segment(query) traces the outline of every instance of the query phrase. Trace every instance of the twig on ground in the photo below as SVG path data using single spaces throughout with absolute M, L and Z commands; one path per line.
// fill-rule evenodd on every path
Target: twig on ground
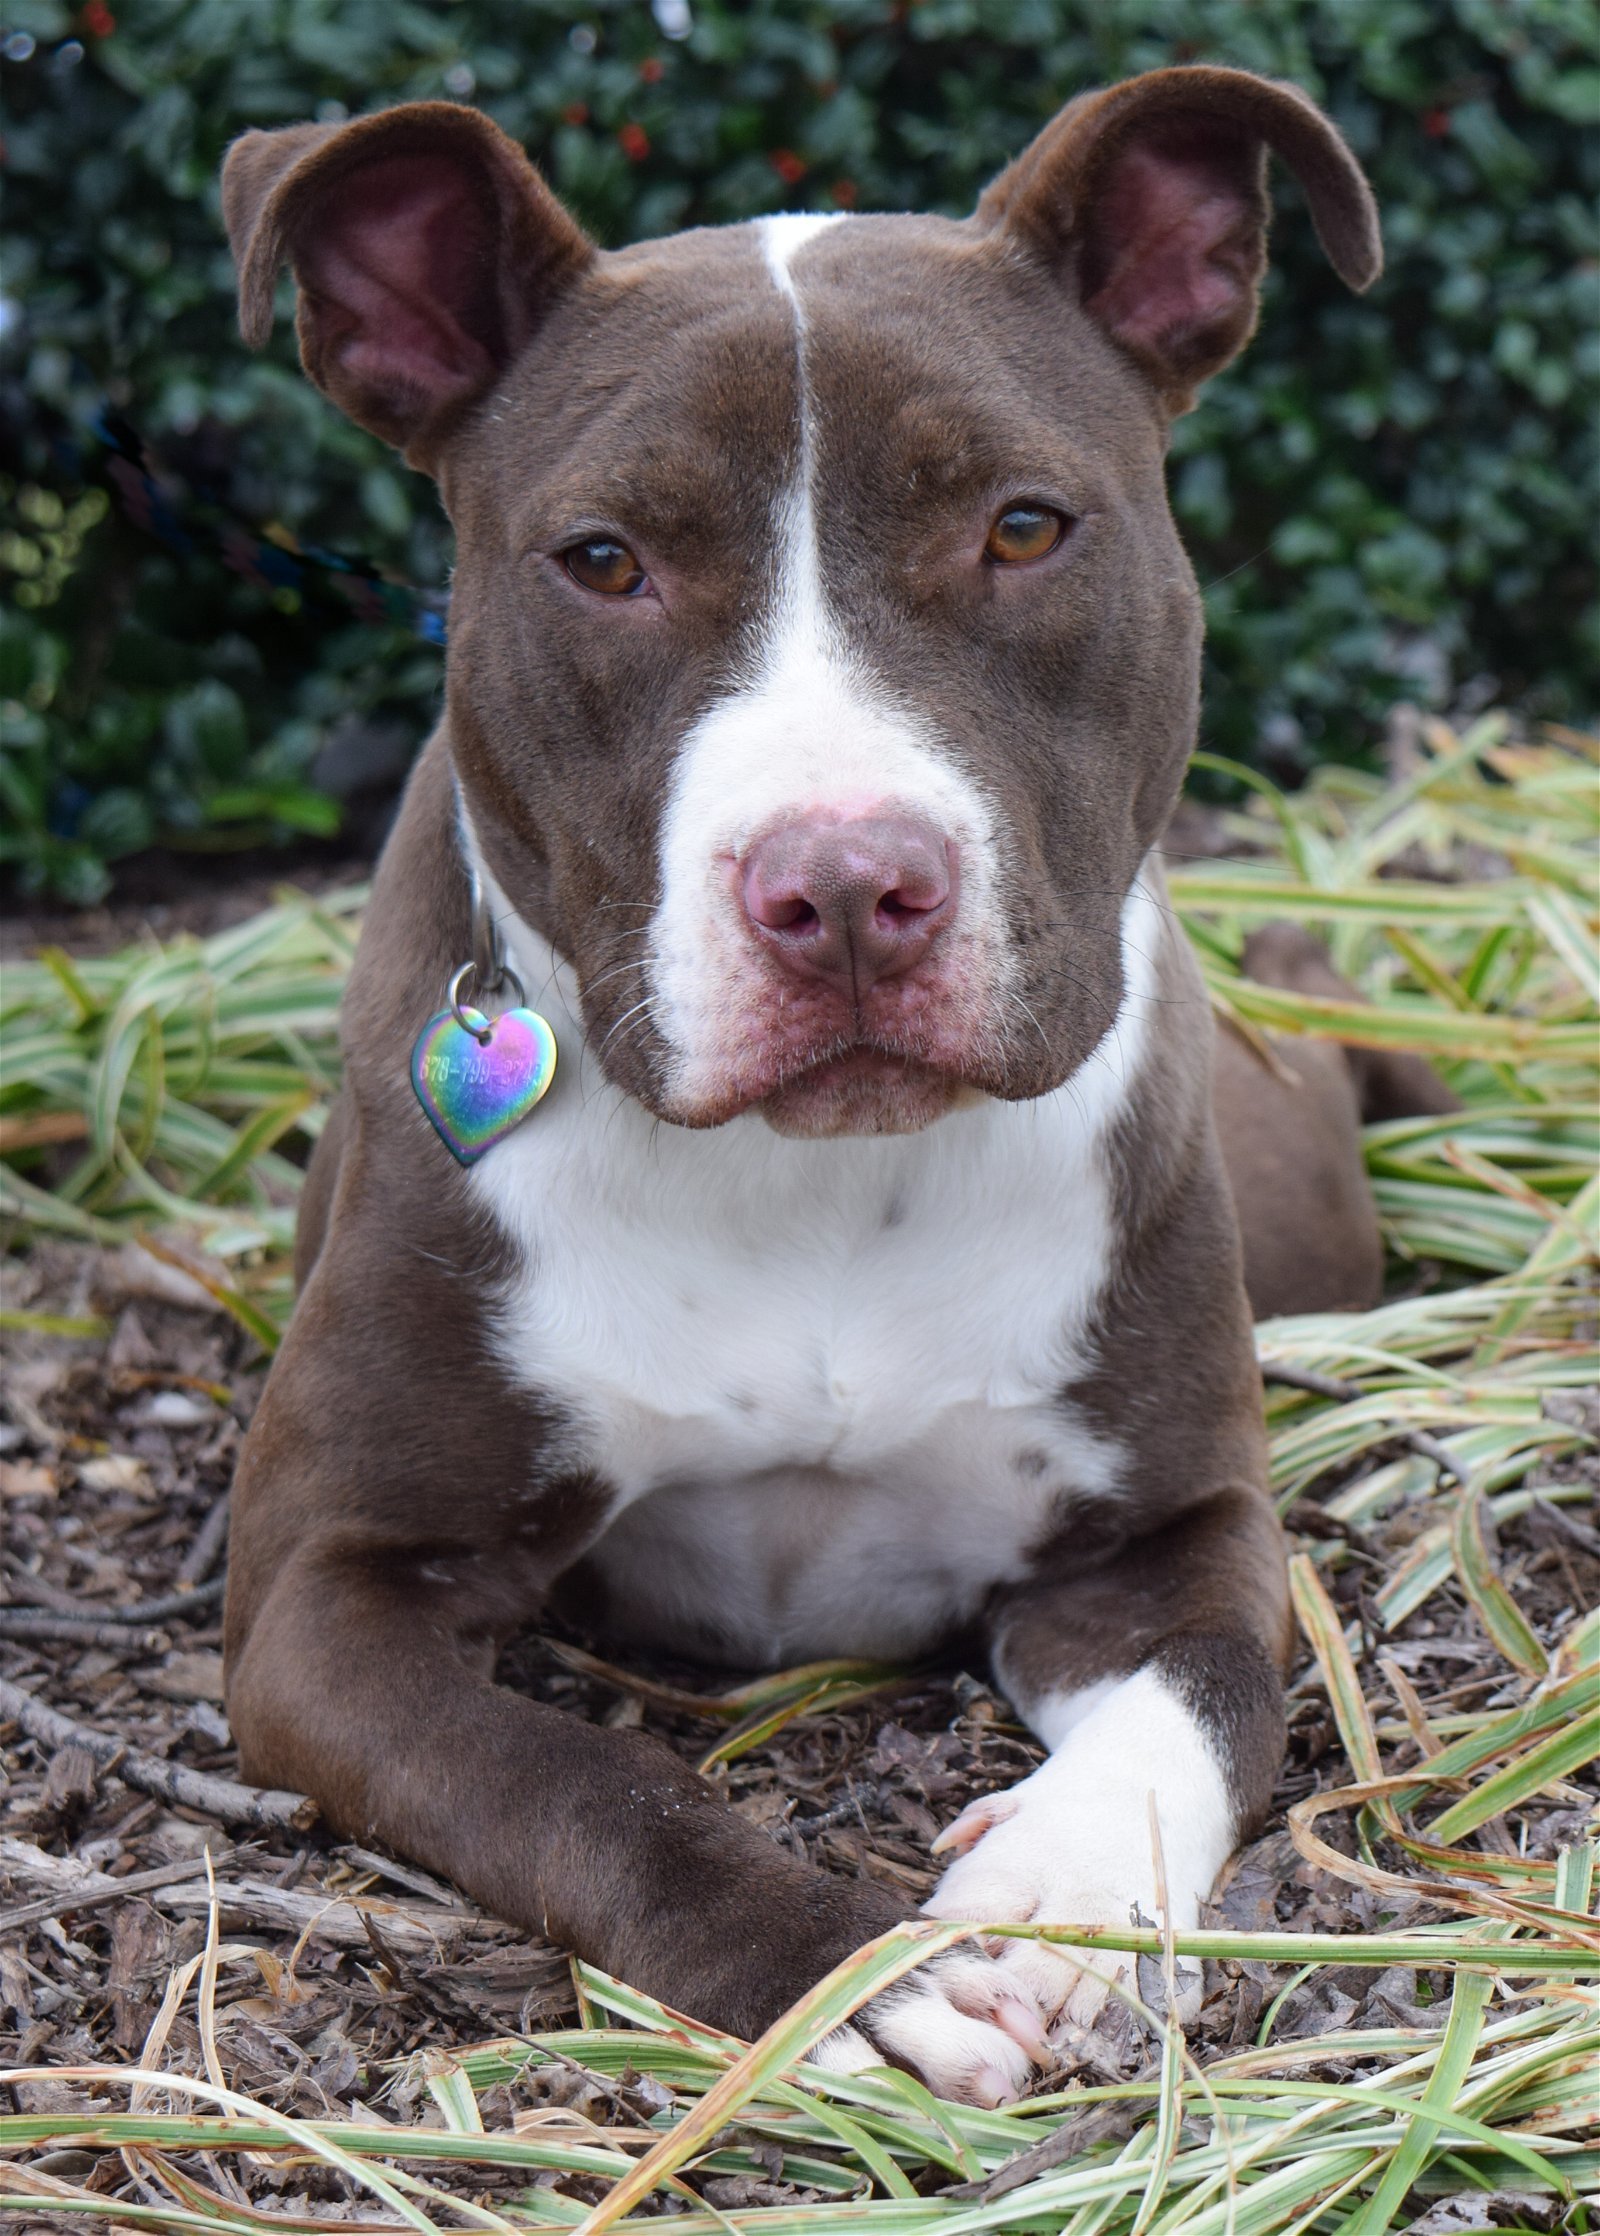
M 118 1878 L 105 1874 L 82 1874 L 61 1890 L 0 1913 L 0 1935 L 49 1918 L 99 1907 L 118 1899 L 195 1877 L 196 1859 L 191 1856 Z M 242 1850 L 226 1849 L 212 1860 L 218 1864 L 240 1854 Z
M 1562 1536 L 1593 1556 L 1600 1557 L 1600 1533 L 1546 1498 L 1535 1496 L 1531 1510 Z
M 316 1938 L 341 1947 L 366 1950 L 373 1945 L 375 1923 L 383 1948 L 408 1961 L 436 1962 L 441 1953 L 496 1931 L 498 1922 L 479 1913 L 402 1905 L 377 1898 L 282 1887 L 266 1879 L 238 1877 L 210 1882 L 201 1874 L 204 1860 L 191 1857 L 151 1874 L 117 1879 L 52 1855 L 23 1840 L 0 1839 L 0 1867 L 21 1883 L 51 1882 L 45 1915 L 110 1901 L 147 1885 L 153 1905 L 169 1917 L 206 1919 L 214 1901 L 222 1920 L 231 1927 Z M 243 1846 L 227 1852 L 236 1865 L 247 1851 Z
M 0 1154 L 8 1155 L 20 1150 L 84 1139 L 90 1131 L 87 1113 L 80 1111 L 49 1111 L 0 1118 Z
M 538 2044 L 538 2053 L 542 2058 L 582 2080 L 632 2119 L 648 2118 L 648 2113 L 642 2113 L 634 2092 L 622 2082 L 595 2071 L 569 2055 L 545 2037 Z
M 192 1593 L 201 1588 L 220 1596 L 226 1579 L 217 1579 L 214 1585 L 202 1585 L 224 1549 L 228 1535 L 231 1493 L 224 1491 L 211 1507 L 178 1567 L 177 1578 L 182 1591 Z
M 784 1822 L 804 1840 L 844 1825 L 859 1825 L 866 1830 L 866 1812 L 862 1796 L 862 1788 L 854 1781 L 847 1781 L 845 1795 L 842 1800 L 806 1818 L 791 1817 Z M 872 1803 L 875 1814 L 881 1814 L 881 1798 L 876 1788 L 867 1789 L 867 1799 Z
M 88 1606 L 0 1607 L 0 1638 L 35 1639 L 72 1642 L 124 1653 L 134 1648 L 149 1653 L 163 1652 L 170 1642 L 155 1624 L 201 1614 L 215 1607 L 225 1593 L 225 1578 L 218 1578 L 137 1605 L 103 1608 Z M 209 1565 L 217 1548 L 215 1539 L 203 1565 Z M 223 1530 L 226 1526 L 226 1496 L 220 1503 L 224 1510 Z M 216 1518 L 214 1509 L 201 1536 Z
M 1311 1370 L 1263 1360 L 1261 1367 L 1263 1379 L 1342 1403 L 1356 1402 L 1365 1394 L 1356 1384 Z M 1400 1430 L 1384 1441 L 1403 1446 L 1429 1459 L 1450 1479 L 1465 1489 L 1469 1487 L 1467 1477 L 1442 1441 L 1426 1430 Z
M 21 1686 L 0 1679 L 0 1715 L 17 1722 L 29 1738 L 54 1751 L 71 1744 L 82 1747 L 101 1768 L 113 1768 L 123 1782 L 170 1804 L 191 1808 L 225 1823 L 261 1827 L 279 1825 L 306 1831 L 317 1819 L 316 1805 L 304 1795 L 253 1788 L 215 1775 L 197 1772 L 127 1748 L 122 1741 L 71 1720 L 43 1703 Z
M 1125 2141 L 1135 2130 L 1148 2107 L 1136 2100 L 1089 2105 L 1081 2112 L 1067 2116 L 1051 2134 L 1008 2159 L 988 2179 L 969 2181 L 943 2189 L 939 2194 L 947 2200 L 993 2202 L 1045 2173 L 1071 2161 L 1104 2140 Z
M 378 1873 L 393 1882 L 419 1893 L 449 1909 L 474 1915 L 479 1914 L 445 1883 L 398 1860 L 383 1856 L 351 1842 L 336 1851 L 339 1857 L 362 1870 Z
M 390 1946 L 408 1958 L 436 1961 L 441 1952 L 481 1935 L 497 1923 L 476 1912 L 402 1906 L 371 1896 L 354 1897 L 280 1887 L 266 1880 L 240 1879 L 217 1883 L 215 1895 L 223 1921 L 256 1930 L 318 1938 L 348 1948 L 370 1949 L 369 1922 L 376 1916 Z M 205 1881 L 192 1878 L 155 1895 L 156 1906 L 172 1916 L 205 1917 L 211 1897 Z
M 117 1607 L 52 1607 L 49 1611 L 62 1625 L 82 1627 L 113 1626 L 139 1627 L 156 1624 L 213 1607 L 224 1597 L 226 1579 L 218 1578 L 141 1603 Z M 0 1635 L 21 1615 L 33 1621 L 33 1611 L 27 1607 L 0 1610 Z
M 0 1639 L 66 1641 L 82 1647 L 96 1647 L 123 1654 L 135 1651 L 146 1654 L 163 1653 L 172 1642 L 164 1629 L 139 1629 L 115 1623 L 92 1623 L 49 1612 L 0 1610 Z
M 404 1954 L 394 1945 L 398 1935 L 383 1930 L 384 1924 L 392 1928 L 407 1917 L 403 1911 L 393 1910 L 382 1921 L 365 1907 L 359 1913 L 359 1921 L 367 1943 L 387 1973 L 395 1991 L 412 1995 L 435 2017 L 451 2025 L 472 2024 L 475 2014 L 469 2001 L 456 1993 L 439 1973 L 437 1944 L 421 1951 L 429 1960 L 426 1969 L 418 1971 L 413 1961 L 419 1952 L 415 1944 Z
M 1356 1384 L 1312 1370 L 1277 1362 L 1263 1361 L 1261 1367 L 1263 1379 L 1342 1402 L 1353 1402 L 1363 1394 Z

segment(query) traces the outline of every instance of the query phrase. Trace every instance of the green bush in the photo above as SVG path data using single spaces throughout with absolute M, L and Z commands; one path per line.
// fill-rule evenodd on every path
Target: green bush
M 691 30 L 633 0 L 145 0 L 116 19 L 117 0 L 10 0 L 5 9 L 7 240 L 0 416 L 8 523 L 1 537 L 4 854 L 27 885 L 92 898 L 109 862 L 156 839 L 211 846 L 334 827 L 339 811 L 316 787 L 329 734 L 421 737 L 439 688 L 438 654 L 409 634 L 231 575 L 208 550 L 175 556 L 106 508 L 91 466 L 93 413 L 108 398 L 176 469 L 241 519 L 372 557 L 418 584 L 444 581 L 449 545 L 431 491 L 317 397 L 296 373 L 287 326 L 259 360 L 239 345 L 214 181 L 224 145 L 237 130 L 428 96 L 476 100 L 527 145 L 590 229 L 605 243 L 787 207 L 969 207 L 980 184 L 1075 90 L 1173 60 L 1217 59 L 1296 79 L 1328 105 L 1371 172 L 1385 210 L 1389 274 L 1359 303 L 1323 267 L 1302 213 L 1285 206 L 1259 340 L 1176 433 L 1172 492 L 1209 598 L 1206 743 L 1289 774 L 1320 758 L 1356 756 L 1396 695 L 1441 705 L 1491 689 L 1534 715 L 1584 716 L 1598 699 L 1592 519 L 1597 382 L 1594 116 L 1600 93 L 1588 0 L 754 0 L 690 0 Z

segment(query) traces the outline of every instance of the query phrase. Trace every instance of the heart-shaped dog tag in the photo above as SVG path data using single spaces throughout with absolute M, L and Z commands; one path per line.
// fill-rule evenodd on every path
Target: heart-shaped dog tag
M 433 1017 L 415 1042 L 410 1069 L 420 1104 L 447 1147 L 462 1165 L 471 1165 L 513 1130 L 545 1095 L 555 1074 L 557 1051 L 554 1033 L 544 1018 L 526 1007 L 515 1007 L 491 1020 L 471 1007 L 461 1011 L 471 1029 L 464 1028 L 450 1008 Z

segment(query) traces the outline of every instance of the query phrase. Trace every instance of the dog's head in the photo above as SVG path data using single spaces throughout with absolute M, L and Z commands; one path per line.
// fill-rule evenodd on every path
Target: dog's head
M 1342 139 L 1301 93 L 1237 71 L 1163 70 L 1073 102 L 987 190 L 972 217 L 778 218 L 600 253 L 513 144 L 480 113 L 443 103 L 406 106 L 346 124 L 247 134 L 230 152 L 223 189 L 249 340 L 266 338 L 280 265 L 294 264 L 304 365 L 335 403 L 437 476 L 458 535 L 448 688 L 449 732 L 469 824 L 500 886 L 577 970 L 591 1042 L 614 1079 L 662 1117 L 707 1125 L 756 1106 L 780 1129 L 812 1134 L 911 1129 L 974 1092 L 1028 1098 L 1067 1079 L 1101 1038 L 1123 995 L 1123 907 L 1175 797 L 1195 730 L 1201 620 L 1198 591 L 1166 506 L 1163 469 L 1169 420 L 1249 336 L 1265 259 L 1267 150 L 1297 172 L 1330 261 L 1357 288 L 1380 264 L 1372 198 Z

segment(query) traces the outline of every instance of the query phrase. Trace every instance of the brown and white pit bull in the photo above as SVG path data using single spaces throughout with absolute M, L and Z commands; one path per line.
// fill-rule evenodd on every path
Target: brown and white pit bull
M 1242 1263 L 1258 1310 L 1353 1305 L 1373 1296 L 1380 1250 L 1357 1151 L 1357 1082 L 1336 1050 L 1301 1051 L 1297 1089 L 1214 1030 L 1154 855 L 1195 737 L 1202 607 L 1163 490 L 1169 422 L 1250 334 L 1265 257 L 1267 150 L 1297 173 L 1331 263 L 1357 289 L 1380 267 L 1372 197 L 1342 139 L 1300 93 L 1232 70 L 1161 71 L 1073 102 L 988 189 L 972 218 L 787 216 L 600 253 L 501 131 L 469 108 L 429 104 L 240 139 L 224 176 L 248 338 L 267 336 L 279 267 L 293 262 L 305 368 L 337 404 L 436 476 L 459 538 L 446 706 L 378 872 L 344 1011 L 348 1075 L 305 1188 L 298 1308 L 250 1435 L 235 1500 L 227 1702 L 250 1777 L 312 1792 L 338 1829 L 388 1843 L 671 2004 L 748 2036 L 901 1909 L 874 1885 L 817 1874 L 736 1815 L 650 1738 L 586 1724 L 494 1684 L 500 1642 L 557 1604 L 632 1642 L 748 1667 L 836 1655 L 916 1657 L 977 1633 L 1048 1759 L 945 1831 L 935 1915 L 1115 1924 L 1157 1908 L 1148 1796 L 1156 1796 L 1173 1924 L 1186 1928 L 1275 1779 L 1289 1617 Z M 1081 2021 L 1104 1991 L 1058 1953 L 1017 1941 L 935 1961 L 822 2047 L 825 2061 L 900 2061 L 944 2093 L 995 2102 L 1025 2088 L 1062 2010 Z M 447 1155 L 410 1088 L 409 1051 L 471 947 L 473 878 L 562 1057 L 547 1099 L 469 1171 Z M 1293 981 L 1323 967 L 1293 933 L 1263 967 Z

